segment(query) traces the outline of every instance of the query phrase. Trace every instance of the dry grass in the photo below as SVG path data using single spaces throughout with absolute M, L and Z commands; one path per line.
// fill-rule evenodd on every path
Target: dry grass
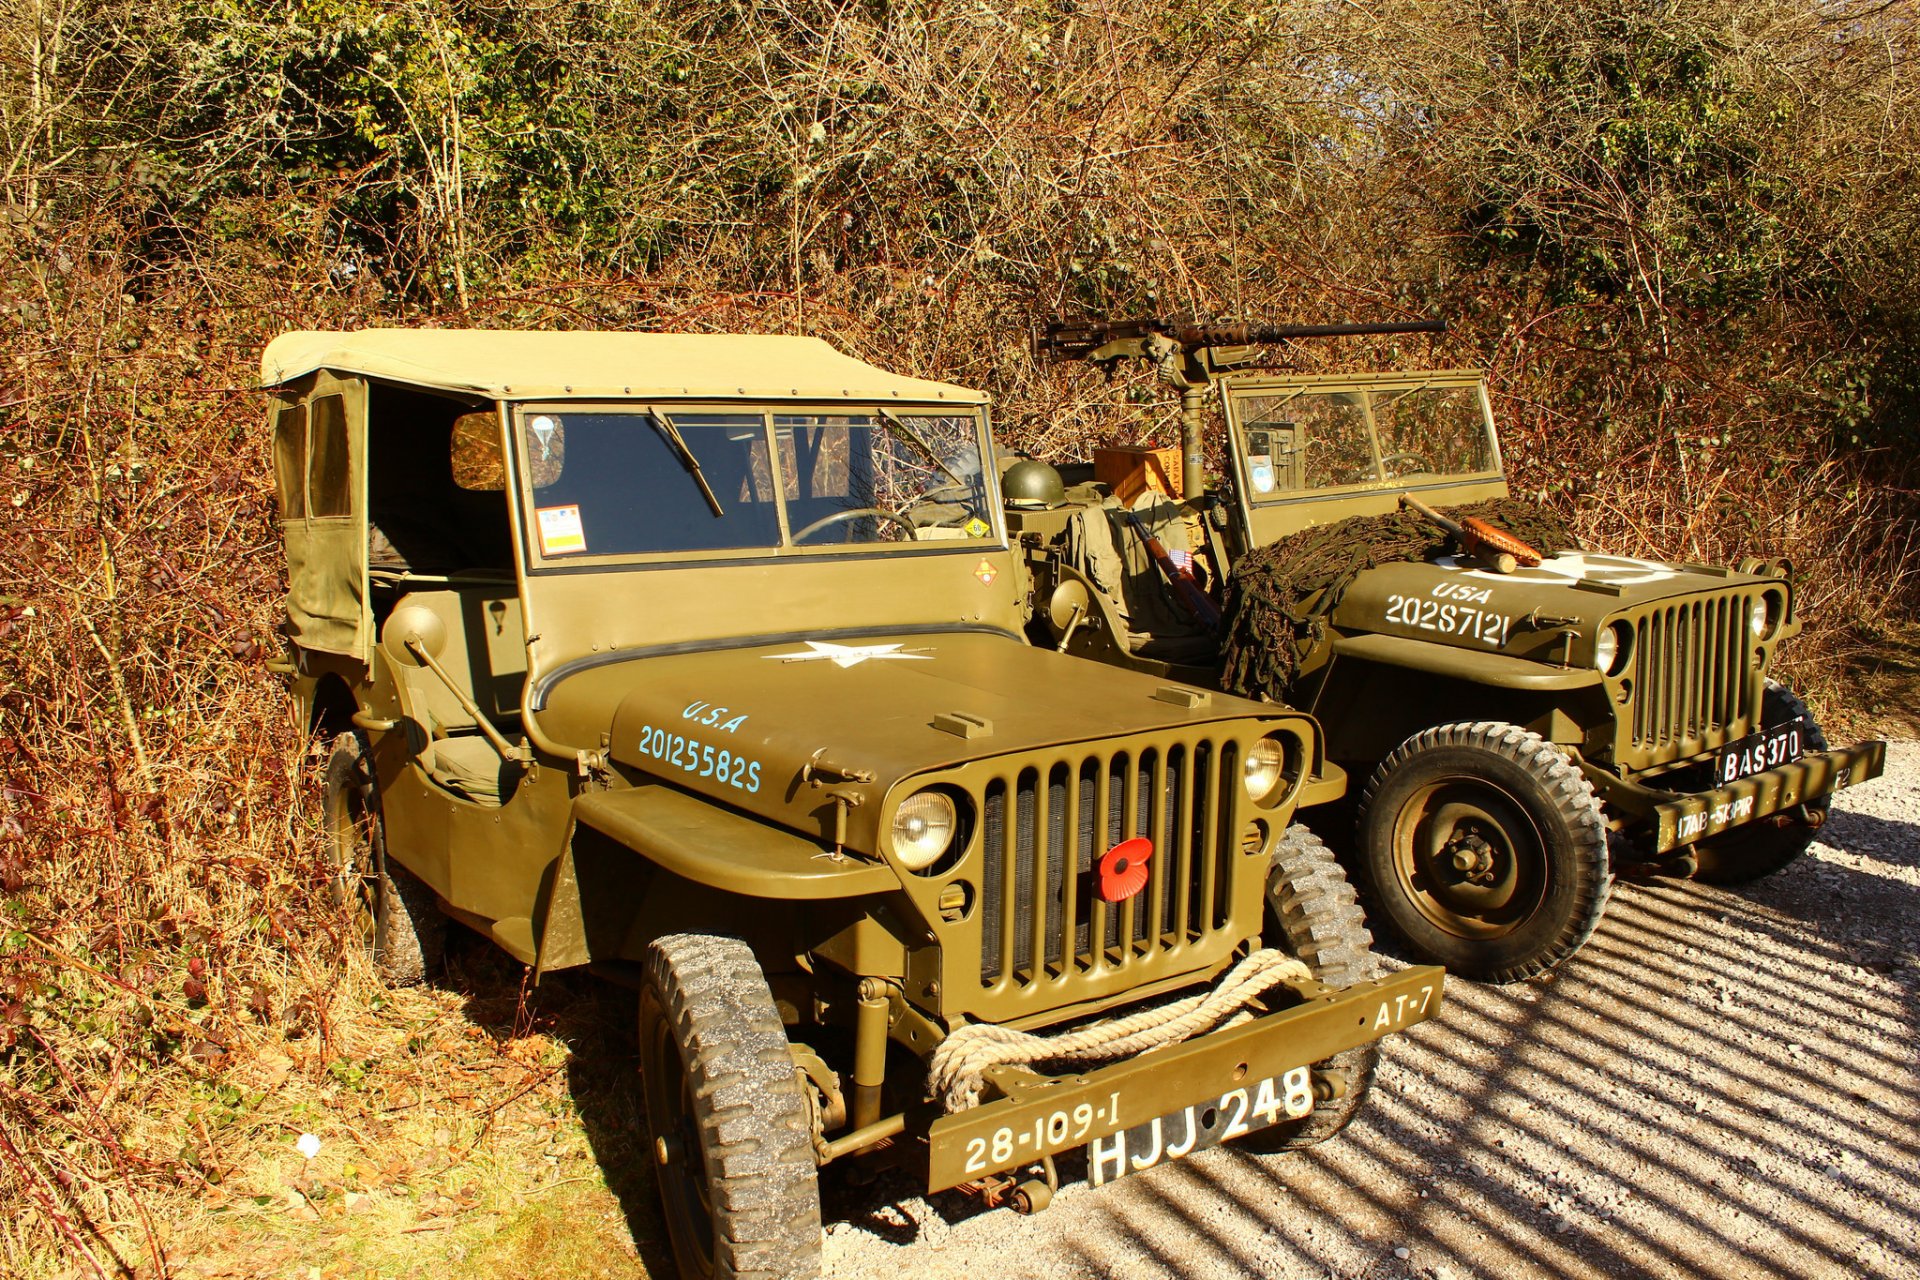
M 618 999 L 564 982 L 532 1002 L 521 998 L 519 973 L 474 941 L 461 952 L 444 986 L 372 998 L 356 1015 L 350 1043 L 336 1044 L 331 1057 L 294 1042 L 268 1048 L 226 1074 L 210 1106 L 213 1121 L 231 1136 L 208 1146 L 231 1165 L 166 1206 L 176 1226 L 168 1243 L 178 1276 L 245 1276 L 317 1270 L 323 1276 L 409 1276 L 472 1269 L 488 1274 L 646 1275 L 641 1249 L 655 1253 L 649 1186 L 622 1181 L 633 1167 L 632 1049 L 605 1017 Z M 319 1151 L 309 1160 L 294 1145 L 304 1133 L 319 1138 Z M 175 1140 L 164 1125 L 153 1140 Z

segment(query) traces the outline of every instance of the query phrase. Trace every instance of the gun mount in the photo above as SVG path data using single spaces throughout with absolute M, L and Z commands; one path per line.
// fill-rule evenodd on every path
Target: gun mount
M 1297 325 L 1264 325 L 1241 322 L 1204 323 L 1181 317 L 1150 317 L 1131 320 L 1052 321 L 1032 335 L 1035 358 L 1056 361 L 1079 360 L 1106 365 L 1125 358 L 1139 358 L 1154 364 L 1162 380 L 1182 391 L 1182 487 L 1189 499 L 1205 493 L 1201 443 L 1201 399 L 1207 387 L 1224 375 L 1260 365 L 1260 348 L 1301 339 L 1447 332 L 1445 320 Z

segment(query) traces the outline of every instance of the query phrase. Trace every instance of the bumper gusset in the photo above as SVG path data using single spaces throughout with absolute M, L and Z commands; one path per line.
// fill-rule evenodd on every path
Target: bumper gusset
M 1709 791 L 1687 794 L 1654 807 L 1656 854 L 1661 854 L 1791 808 L 1805 801 L 1879 776 L 1884 769 L 1885 742 L 1872 741 L 1841 749 L 1807 755 L 1798 760 Z
M 1434 1015 L 1442 995 L 1444 971 L 1437 966 L 1420 966 L 1332 993 L 1296 1006 L 1083 1074 L 1008 1082 L 1008 1096 L 935 1120 L 929 1128 L 929 1192 L 938 1191 L 1087 1144 L 1199 1100 L 1219 1097 L 1242 1081 L 1275 1076 L 1405 1029 Z

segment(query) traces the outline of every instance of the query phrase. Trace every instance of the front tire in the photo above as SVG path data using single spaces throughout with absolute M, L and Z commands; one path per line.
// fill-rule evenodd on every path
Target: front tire
M 1269 909 L 1267 941 L 1306 964 L 1317 980 L 1332 988 L 1344 988 L 1375 977 L 1377 962 L 1356 893 L 1330 849 L 1307 826 L 1291 826 L 1278 841 L 1270 863 L 1266 892 Z M 1333 1090 L 1306 1117 L 1257 1130 L 1236 1144 L 1255 1151 L 1274 1152 L 1311 1147 L 1336 1135 L 1353 1120 L 1370 1090 L 1379 1058 L 1378 1042 L 1370 1042 L 1314 1064 L 1314 1070 Z
M 645 1111 L 659 1189 L 680 1274 L 690 1280 L 809 1280 L 822 1274 L 821 1213 L 808 1102 L 798 1082 L 786 1034 L 766 980 L 750 948 L 735 938 L 683 933 L 660 938 L 649 950 L 644 968 L 639 1017 Z
M 1700 842 L 1694 847 L 1698 865 L 1693 878 L 1715 885 L 1735 885 L 1753 882 L 1783 869 L 1807 850 L 1831 808 L 1832 792 Z M 1829 750 L 1825 735 L 1803 701 L 1789 687 L 1769 680 L 1763 697 L 1761 726 L 1766 729 L 1801 717 L 1806 721 L 1805 747 L 1808 754 Z
M 1360 879 L 1374 922 L 1397 934 L 1419 958 L 1471 978 L 1498 983 L 1518 981 L 1551 969 L 1582 946 L 1603 913 L 1610 883 L 1607 830 L 1594 790 L 1571 760 L 1539 735 L 1500 721 L 1439 725 L 1408 738 L 1376 768 L 1362 796 L 1358 826 Z
M 392 987 L 419 985 L 442 961 L 447 921 L 432 890 L 410 872 L 388 860 L 377 781 L 368 744 L 359 732 L 346 732 L 334 738 L 326 764 L 323 829 L 332 877 L 331 890 L 336 906 L 346 912 L 353 937 L 370 958 L 377 974 Z

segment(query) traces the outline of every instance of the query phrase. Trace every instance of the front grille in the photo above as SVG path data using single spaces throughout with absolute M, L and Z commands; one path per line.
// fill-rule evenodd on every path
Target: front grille
M 1225 789 L 1237 780 L 1234 744 L 1204 741 L 1065 760 L 988 781 L 982 799 L 981 984 L 1026 986 L 1050 978 L 1123 967 L 1137 958 L 1190 945 L 1226 926 L 1230 913 L 1232 794 Z M 1112 846 L 1134 836 L 1147 836 L 1154 844 L 1147 886 L 1128 901 L 1108 905 L 1095 892 L 1097 859 Z
M 1754 714 L 1750 624 L 1754 610 L 1765 607 L 1757 597 L 1736 594 L 1691 599 L 1653 608 L 1636 619 L 1632 706 L 1632 746 L 1672 760 L 1724 742 L 1732 727 L 1751 725 Z

